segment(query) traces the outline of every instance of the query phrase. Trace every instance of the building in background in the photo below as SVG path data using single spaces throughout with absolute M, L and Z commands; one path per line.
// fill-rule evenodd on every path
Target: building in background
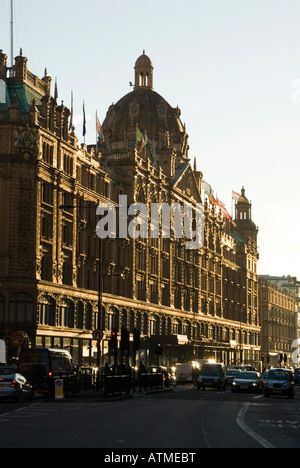
M 292 282 L 290 287 L 285 287 L 289 282 L 288 278 L 281 277 L 259 276 L 259 299 L 262 328 L 261 333 L 261 352 L 264 357 L 264 361 L 263 365 L 266 367 L 288 366 L 295 367 L 299 365 L 299 359 L 295 359 L 294 351 L 299 347 L 294 345 L 298 337 L 298 314 L 297 301 L 295 295 L 295 289 Z
M 257 228 L 252 220 L 251 203 L 246 197 L 244 187 L 236 203 L 235 221 L 231 219 L 224 207 L 204 190 L 203 174 L 190 164 L 187 130 L 180 118 L 180 109 L 171 107 L 153 88 L 153 64 L 144 52 L 135 63 L 135 77 L 133 89 L 109 108 L 96 145 L 79 145 L 72 123 L 70 110 L 51 95 L 51 79 L 47 74 L 41 79 L 31 73 L 21 50 L 13 67 L 7 67 L 7 57 L 1 50 L 0 55 L 0 284 L 0 334 L 7 342 L 9 359 L 17 354 L 9 338 L 15 331 L 22 330 L 27 338 L 27 346 L 68 348 L 79 365 L 96 363 L 97 344 L 91 333 L 99 327 L 103 332 L 101 344 L 101 363 L 110 359 L 109 344 L 112 330 L 117 330 L 119 341 L 122 327 L 130 333 L 129 348 L 119 351 L 118 359 L 128 359 L 133 365 L 137 356 L 149 364 L 157 362 L 156 348 L 159 344 L 164 349 L 159 361 L 167 365 L 208 357 L 213 357 L 228 364 L 245 362 L 258 365 L 260 357 L 260 325 L 258 299 L 257 250 Z M 164 235 L 168 227 L 159 219 L 157 238 L 149 229 L 147 237 L 118 236 L 100 241 L 95 232 L 97 223 L 96 208 L 100 203 L 111 203 L 120 214 L 119 197 L 126 195 L 128 204 L 141 203 L 149 209 L 152 203 L 191 205 L 194 217 L 197 203 L 204 205 L 204 245 L 198 249 L 187 249 L 187 238 L 176 236 L 171 222 L 169 236 Z M 134 329 L 141 332 L 139 355 L 135 355 L 132 341 Z M 129 224 L 133 216 L 124 214 Z

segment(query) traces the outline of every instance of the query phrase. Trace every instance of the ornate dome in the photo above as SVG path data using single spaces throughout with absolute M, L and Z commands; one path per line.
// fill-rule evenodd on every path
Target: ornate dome
M 134 90 L 123 97 L 115 104 L 110 106 L 103 124 L 103 128 L 105 143 L 105 152 L 114 151 L 127 151 L 133 148 L 136 141 L 136 129 L 139 128 L 152 144 L 155 143 L 156 152 L 167 148 L 176 150 L 177 155 L 186 159 L 188 150 L 187 141 L 188 137 L 186 133 L 185 128 L 180 119 L 181 112 L 179 108 L 173 108 L 164 98 L 154 91 L 152 87 L 153 81 L 153 66 L 151 60 L 145 53 L 138 58 L 135 64 L 135 83 Z
M 145 50 L 144 50 L 142 55 L 138 58 L 135 65 L 135 69 L 144 68 L 146 68 L 145 67 L 150 69 L 153 70 L 153 66 L 151 61 L 149 57 L 145 54 Z

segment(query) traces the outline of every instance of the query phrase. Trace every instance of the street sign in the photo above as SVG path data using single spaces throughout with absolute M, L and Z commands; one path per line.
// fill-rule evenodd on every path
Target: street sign
M 63 383 L 63 379 L 55 379 L 55 399 L 62 399 L 64 398 Z
M 97 329 L 93 331 L 92 335 L 94 340 L 99 341 L 101 341 L 103 338 L 103 331 L 98 329 Z
M 16 346 L 17 347 L 21 347 L 26 341 L 28 337 L 26 333 L 22 331 L 17 331 L 13 333 L 10 338 L 11 340 L 12 345 Z
M 154 349 L 154 353 L 158 356 L 162 354 L 163 352 L 163 348 L 159 345 Z

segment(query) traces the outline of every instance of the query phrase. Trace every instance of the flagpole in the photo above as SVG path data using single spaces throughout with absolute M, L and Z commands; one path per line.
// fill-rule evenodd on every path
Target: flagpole
M 13 0 L 11 0 L 11 23 L 10 21 L 11 25 L 11 67 L 13 67 L 14 63 L 14 51 L 13 53 L 14 45 L 14 25 L 13 8 Z
M 84 140 L 84 144 L 85 146 L 85 142 L 86 138 L 85 140 L 86 130 L 86 125 L 85 110 L 85 101 L 83 101 L 83 132 Z
M 97 120 L 98 116 L 97 115 L 97 109 L 96 112 L 96 123 L 95 121 L 96 129 L 95 127 L 96 133 L 96 154 L 98 154 L 98 135 Z

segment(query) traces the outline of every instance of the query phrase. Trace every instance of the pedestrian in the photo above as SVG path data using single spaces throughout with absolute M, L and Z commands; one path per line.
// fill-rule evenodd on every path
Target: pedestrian
M 141 360 L 139 366 L 138 370 L 138 374 L 140 375 L 146 373 L 146 368 L 144 364 L 143 364 Z

